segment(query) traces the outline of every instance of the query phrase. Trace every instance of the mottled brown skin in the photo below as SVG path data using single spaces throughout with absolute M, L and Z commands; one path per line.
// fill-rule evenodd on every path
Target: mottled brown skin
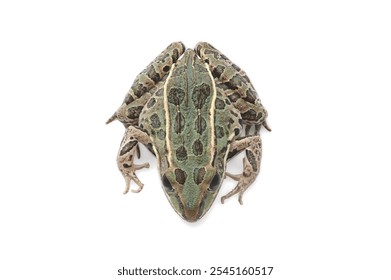
M 138 143 L 144 144 L 158 159 L 160 173 L 165 193 L 176 212 L 187 221 L 193 222 L 199 219 L 207 212 L 214 200 L 226 175 L 238 181 L 237 187 L 221 198 L 221 202 L 238 193 L 240 204 L 244 192 L 254 181 L 259 173 L 262 147 L 258 131 L 262 125 L 269 130 L 266 121 L 267 114 L 246 74 L 226 57 L 208 43 L 198 43 L 194 50 L 186 49 L 180 41 L 170 45 L 142 72 L 138 76 L 127 94 L 123 103 L 113 116 L 107 121 L 120 120 L 127 129 L 117 157 L 118 166 L 126 181 L 126 193 L 130 188 L 130 181 L 133 180 L 139 187 L 135 192 L 140 192 L 143 186 L 134 171 L 149 166 L 148 164 L 137 165 L 133 163 L 133 155 L 139 155 Z M 243 174 L 233 175 L 225 172 L 227 160 L 245 149 L 246 155 L 243 161 Z M 255 127 L 254 133 L 250 135 L 250 127 Z M 241 136 L 242 125 L 246 128 Z

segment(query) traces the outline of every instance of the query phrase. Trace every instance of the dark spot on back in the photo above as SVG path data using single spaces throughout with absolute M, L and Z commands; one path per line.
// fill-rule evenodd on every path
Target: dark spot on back
M 138 81 L 135 81 L 131 88 L 133 91 L 135 95 L 135 96 L 140 97 L 149 90 L 148 89 L 148 88 L 142 84 L 137 82 Z
M 156 99 L 152 97 L 153 98 L 150 98 L 147 104 L 147 108 L 150 108 L 154 106 L 156 102 Z
M 130 94 L 129 94 L 127 94 L 124 101 L 127 105 L 135 100 L 134 99 Z
M 221 110 L 225 108 L 225 104 L 224 101 L 218 98 L 215 100 L 215 107 L 216 109 L 220 109 Z
M 133 119 L 137 119 L 139 116 L 143 108 L 143 106 L 139 106 L 135 107 L 132 107 L 128 108 L 127 115 L 128 118 Z
M 215 87 L 222 88 L 220 89 L 225 90 L 230 89 L 228 85 L 225 83 L 219 83 L 215 85 L 217 86 Z
M 224 131 L 223 127 L 219 126 L 216 126 L 215 131 L 217 139 L 218 138 L 222 138 L 224 135 Z
M 234 93 L 228 96 L 228 97 L 230 100 L 230 101 L 235 103 L 240 97 L 240 95 L 236 92 L 234 92 Z
M 170 66 L 167 65 L 163 67 L 163 71 L 166 72 L 168 72 L 170 70 Z
M 165 139 L 166 135 L 165 131 L 163 129 L 159 129 L 161 130 L 158 130 L 156 136 L 157 134 L 158 139 L 163 140 Z
M 161 123 L 158 115 L 156 113 L 154 114 L 150 117 L 151 124 L 153 128 L 159 128 L 161 125 Z
M 187 175 L 186 174 L 182 169 L 177 168 L 176 170 L 175 168 L 175 172 L 176 180 L 178 183 L 183 185 L 185 183 Z
M 207 99 L 210 95 L 211 94 L 210 90 L 210 86 L 204 83 L 200 85 L 195 87 L 192 94 L 192 99 L 195 107 L 199 109 L 205 104 Z
M 193 143 L 193 151 L 194 155 L 198 156 L 203 154 L 203 146 L 202 142 L 198 139 Z
M 219 65 L 213 69 L 212 74 L 215 77 L 220 78 L 225 69 L 225 67 L 221 65 Z
M 155 84 L 160 80 L 160 77 L 158 73 L 157 73 L 152 65 L 150 65 L 150 66 L 147 70 L 146 74 L 147 74 L 149 78 L 153 80 Z
M 168 102 L 169 102 L 175 105 L 180 105 L 182 102 L 184 98 L 185 93 L 183 89 L 179 88 L 176 88 L 174 87 L 170 89 L 168 97 Z
M 180 146 L 176 151 L 176 156 L 179 161 L 183 161 L 187 159 L 187 151 L 185 147 L 184 146 Z
M 198 168 L 194 169 L 193 177 L 194 175 L 194 181 L 197 185 L 201 184 L 203 180 L 206 173 L 206 172 L 205 168 L 201 167 L 203 168 Z
M 254 91 L 250 88 L 246 91 L 246 95 L 243 99 L 248 102 L 253 103 L 254 103 L 257 98 L 256 92 Z
M 179 53 L 177 49 L 174 49 L 173 51 L 172 58 L 173 62 L 176 62 L 177 61 L 179 57 Z
M 252 109 L 249 110 L 241 114 L 243 119 L 244 120 L 251 121 L 255 121 L 257 120 L 257 116 L 256 112 Z
M 230 112 L 233 116 L 238 117 L 238 115 L 235 111 L 231 110 L 230 111 Z

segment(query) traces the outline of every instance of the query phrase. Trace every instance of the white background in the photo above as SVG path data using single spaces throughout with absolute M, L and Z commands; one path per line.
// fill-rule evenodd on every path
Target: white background
M 391 10 L 386 1 L 224 1 L 2 1 L 0 5 L 0 174 L 0 279 L 126 279 L 117 275 L 118 267 L 200 268 L 207 271 L 212 266 L 274 266 L 273 274 L 264 279 L 391 279 L 390 207 L 390 144 Z M 143 149 L 140 162 L 150 161 L 151 168 L 137 173 L 146 186 L 141 193 L 122 195 L 124 181 L 116 166 L 116 155 L 124 130 L 119 121 L 106 127 L 105 122 L 121 103 L 135 76 L 170 43 L 180 40 L 191 48 L 199 41 L 209 41 L 248 73 L 269 113 L 269 122 L 274 132 L 262 131 L 264 153 L 261 173 L 254 185 L 245 194 L 243 207 L 233 197 L 222 206 L 217 200 L 208 214 L 197 224 L 186 223 L 172 210 L 161 189 L 154 159 Z M 219 197 L 234 187 L 234 181 L 226 179 Z M 229 170 L 240 170 L 241 159 L 229 164 Z M 179 279 L 223 279 L 227 277 L 175 277 Z M 256 277 L 232 277 L 228 279 L 256 279 Z

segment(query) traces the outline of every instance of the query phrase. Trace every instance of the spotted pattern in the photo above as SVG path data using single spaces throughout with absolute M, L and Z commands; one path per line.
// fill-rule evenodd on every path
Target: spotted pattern
M 211 44 L 204 42 L 198 43 L 195 49 L 197 53 L 203 61 L 208 63 L 213 75 L 217 79 L 216 87 L 222 91 L 224 95 L 228 97 L 241 114 L 245 114 L 243 118 L 246 124 L 255 125 L 259 125 L 263 123 L 265 117 L 257 116 L 260 112 L 265 111 L 250 80 L 244 71 L 240 69 L 237 65 L 233 63 L 225 56 L 216 49 Z M 249 111 L 249 108 L 253 109 L 255 112 Z
M 206 99 L 210 96 L 211 93 L 210 86 L 204 83 L 200 85 L 195 87 L 194 90 L 192 97 L 194 104 L 194 105 L 197 109 L 201 109 L 204 105 L 206 103 Z
M 138 141 L 134 140 L 132 141 L 131 141 L 124 145 L 120 152 L 120 156 L 121 156 L 127 153 L 133 149 L 137 144 L 137 142 Z
M 225 102 L 222 100 L 218 98 L 215 100 L 215 108 L 221 110 L 223 110 L 225 107 Z
M 257 160 L 253 152 L 249 150 L 246 150 L 246 156 L 253 170 L 256 171 L 258 170 L 257 165 Z
M 203 146 L 202 142 L 198 139 L 193 143 L 193 151 L 194 155 L 199 156 L 203 154 Z
M 129 174 L 136 171 L 138 166 L 133 164 L 133 157 L 137 155 L 136 148 L 138 143 L 142 143 L 158 157 L 161 174 L 166 174 L 175 187 L 170 189 L 174 194 L 169 196 L 173 206 L 185 218 L 184 211 L 192 205 L 187 198 L 196 195 L 193 183 L 203 186 L 210 182 L 208 193 L 217 191 L 224 176 L 226 159 L 241 151 L 246 150 L 246 158 L 237 188 L 230 192 L 229 196 L 240 191 L 239 202 L 243 192 L 253 181 L 259 171 L 261 149 L 255 138 L 251 140 L 246 130 L 244 139 L 239 138 L 243 118 L 246 127 L 251 125 L 260 126 L 267 114 L 260 102 L 257 95 L 246 74 L 226 57 L 207 43 L 201 43 L 196 46 L 197 57 L 191 50 L 188 59 L 177 61 L 184 51 L 184 45 L 178 42 L 171 45 L 161 54 L 137 77 L 120 108 L 114 115 L 127 127 L 137 129 L 134 138 L 128 138 L 118 154 L 124 158 L 120 165 L 128 169 L 123 173 L 126 179 L 135 180 Z M 197 206 L 201 212 L 209 210 L 207 194 L 201 193 Z M 212 102 L 212 87 L 217 90 L 216 99 Z M 209 84 L 210 73 L 215 84 Z M 168 167 L 173 168 L 175 173 L 167 172 Z M 193 72 L 208 73 L 199 76 Z M 188 77 L 188 81 L 179 80 L 184 77 Z M 189 61 L 185 68 L 183 65 L 185 61 Z M 209 145 L 213 139 L 215 145 Z M 143 129 L 138 130 L 138 125 Z M 214 135 L 208 135 L 214 131 Z M 178 184 L 184 185 L 178 188 Z M 213 103 L 215 108 L 210 107 Z
M 128 112 L 127 114 L 128 118 L 133 119 L 137 119 L 139 116 L 143 108 L 143 106 L 137 106 L 135 107 L 130 107 L 128 108 Z
M 133 85 L 132 88 L 133 91 L 135 96 L 139 98 L 143 95 L 148 91 L 148 87 L 146 85 L 139 83 L 137 83 Z
M 224 137 L 224 128 L 220 126 L 216 126 L 215 130 L 216 136 L 217 138 L 221 138 Z
M 243 113 L 242 112 L 242 117 L 244 120 L 253 121 L 257 120 L 257 114 L 255 110 L 251 109 L 247 111 Z
M 175 168 L 175 172 L 176 180 L 178 183 L 183 185 L 186 181 L 187 174 L 181 169 L 177 168 L 176 170 Z
M 129 95 L 126 95 L 125 100 L 124 98 L 124 103 L 128 105 L 129 104 L 134 101 L 134 100 L 133 96 Z
M 154 114 L 150 117 L 151 124 L 153 128 L 159 128 L 161 125 L 161 123 L 158 115 L 156 113 Z
M 228 94 L 228 98 L 229 98 L 231 102 L 235 103 L 240 97 L 240 95 L 238 93 L 234 92 L 233 94 L 229 95 Z
M 147 76 L 152 80 L 153 80 L 155 84 L 160 80 L 160 75 L 155 71 L 154 67 L 149 67 L 146 72 Z
M 250 88 L 246 91 L 246 95 L 242 98 L 246 101 L 250 103 L 255 103 L 255 102 L 257 99 L 256 92 Z
M 212 73 L 214 77 L 220 78 L 225 69 L 225 67 L 221 65 L 219 65 L 213 69 Z
M 187 153 L 187 151 L 185 147 L 184 146 L 180 146 L 176 151 L 176 156 L 179 161 L 183 161 L 187 159 L 188 158 Z
M 147 104 L 147 108 L 150 108 L 154 106 L 156 102 L 156 99 L 152 97 L 153 98 L 150 98 Z
M 205 174 L 206 174 L 206 171 L 204 167 L 200 168 L 195 168 L 194 171 L 193 175 L 195 184 L 199 185 L 200 184 L 203 182 Z
M 171 88 L 169 93 L 168 96 L 168 102 L 169 102 L 175 105 L 180 105 L 182 102 L 184 98 L 185 94 L 184 90 L 180 88 Z
M 163 129 L 159 129 L 156 134 L 158 138 L 158 139 L 163 140 L 165 140 L 166 134 L 166 133 Z

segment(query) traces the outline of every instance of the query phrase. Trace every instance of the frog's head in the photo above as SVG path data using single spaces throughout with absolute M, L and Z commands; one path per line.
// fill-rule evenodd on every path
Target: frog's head
M 187 221 L 194 222 L 201 218 L 209 209 L 215 198 L 221 185 L 223 174 L 219 173 L 215 167 L 208 165 L 208 166 L 188 168 L 184 169 L 177 167 L 168 169 L 163 173 L 162 180 L 165 193 L 169 200 L 172 206 L 181 217 Z

